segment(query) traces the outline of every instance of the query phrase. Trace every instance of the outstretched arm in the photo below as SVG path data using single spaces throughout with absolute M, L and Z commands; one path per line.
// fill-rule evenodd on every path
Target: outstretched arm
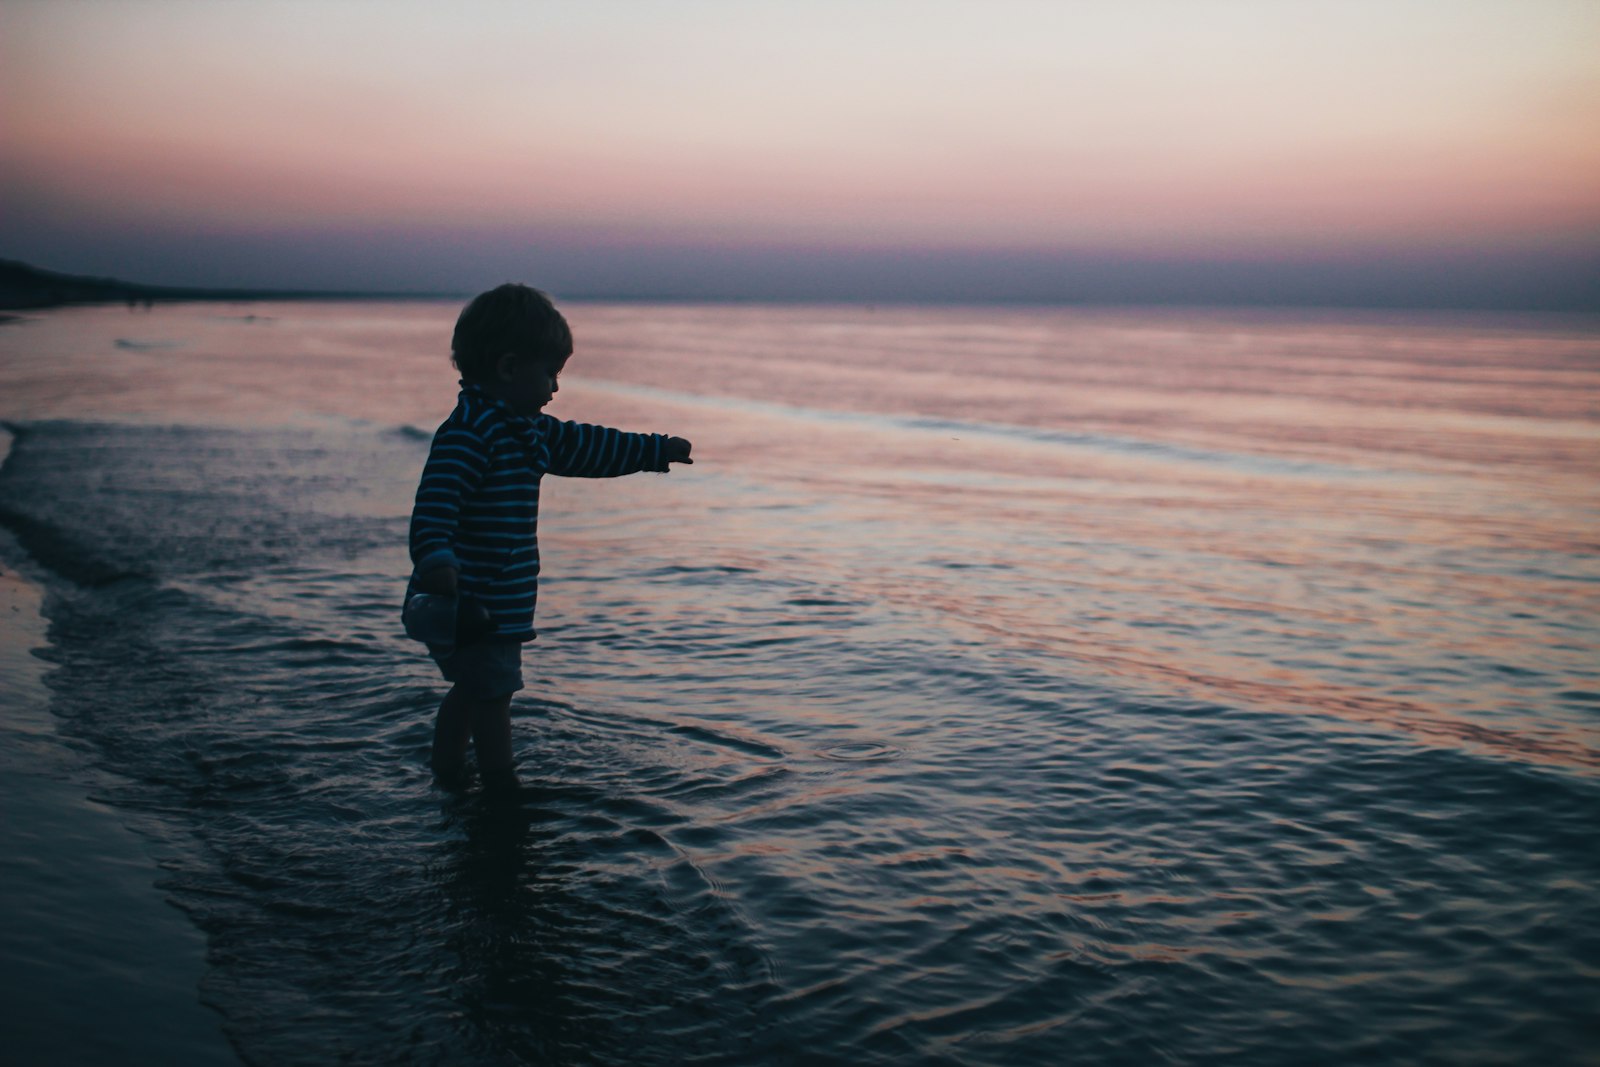
M 684 439 L 658 434 L 636 434 L 598 425 L 558 421 L 547 415 L 541 417 L 544 440 L 550 451 L 549 473 L 571 477 L 615 477 L 642 471 L 665 472 L 672 462 L 689 463 L 690 443 Z

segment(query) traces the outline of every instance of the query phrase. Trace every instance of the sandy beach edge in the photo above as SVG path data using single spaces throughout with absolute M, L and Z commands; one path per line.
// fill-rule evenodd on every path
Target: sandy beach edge
M 242 1062 L 222 1034 L 221 1019 L 199 1001 L 198 986 L 205 969 L 203 935 L 160 894 L 158 868 L 145 844 L 113 810 L 91 799 L 101 774 L 57 732 L 45 678 L 48 666 L 35 652 L 48 645 L 46 578 L 7 531 L 0 527 L 0 809 L 6 813 L 0 827 L 0 985 L 6 1009 L 0 1013 L 0 1047 L 14 1065 L 77 1063 L 232 1065 Z M 11 436 L 0 431 L 0 467 L 9 453 Z

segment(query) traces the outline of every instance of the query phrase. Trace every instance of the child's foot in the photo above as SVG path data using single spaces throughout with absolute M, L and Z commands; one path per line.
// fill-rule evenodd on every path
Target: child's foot
M 454 764 L 432 764 L 435 785 L 448 792 L 464 792 L 470 783 L 470 773 L 467 765 L 463 762 Z
M 498 797 L 512 797 L 520 792 L 521 784 L 513 766 L 495 769 L 482 770 L 483 785 L 485 794 Z

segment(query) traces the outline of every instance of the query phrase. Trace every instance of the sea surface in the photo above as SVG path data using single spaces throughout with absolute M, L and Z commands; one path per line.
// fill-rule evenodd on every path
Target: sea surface
M 0 483 L 11 561 L 43 583 L 49 709 L 60 736 L 96 773 L 95 800 L 140 838 L 159 866 L 155 887 L 204 938 L 204 967 L 195 992 L 247 1064 L 1433 1064 L 1600 1063 L 1600 323 L 1588 318 L 1116 309 L 566 305 L 578 343 L 552 415 L 692 438 L 696 463 L 664 475 L 545 482 L 541 611 L 513 716 L 525 791 L 512 805 L 438 790 L 426 770 L 432 715 L 444 685 L 399 627 L 408 510 L 431 433 L 453 405 L 452 303 L 328 303 L 61 309 L 0 326 L 0 414 L 13 438 Z M 24 877 L 0 889 L 11 910 L 40 888 Z M 139 967 L 109 949 L 108 980 Z

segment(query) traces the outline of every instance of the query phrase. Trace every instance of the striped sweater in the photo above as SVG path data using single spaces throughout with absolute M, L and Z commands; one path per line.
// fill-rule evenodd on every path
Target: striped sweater
M 533 622 L 540 565 L 537 531 L 540 480 L 546 474 L 580 477 L 614 477 L 641 471 L 667 471 L 667 436 L 629 433 L 601 426 L 559 421 L 548 415 L 521 416 L 474 384 L 463 382 L 456 409 L 437 431 L 420 480 L 410 526 L 410 553 L 416 575 L 444 565 L 458 569 L 460 593 L 476 597 L 489 611 L 494 636 L 526 641 L 534 638 Z

